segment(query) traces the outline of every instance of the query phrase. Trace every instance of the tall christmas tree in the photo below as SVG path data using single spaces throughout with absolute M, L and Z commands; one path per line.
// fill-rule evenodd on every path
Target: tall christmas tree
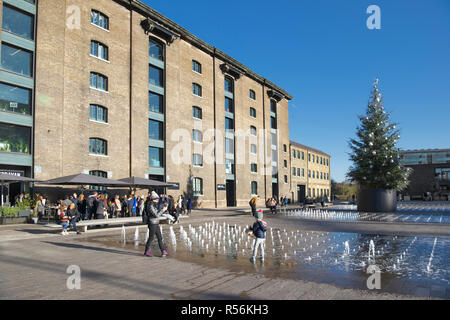
M 388 189 L 400 191 L 407 187 L 408 181 L 409 171 L 399 163 L 399 152 L 395 145 L 400 137 L 397 124 L 389 122 L 390 114 L 384 110 L 382 96 L 377 87 L 380 80 L 376 79 L 373 86 L 373 91 L 369 101 L 365 116 L 359 116 L 361 124 L 357 129 L 357 138 L 350 140 L 349 145 L 352 150 L 350 154 L 350 159 L 353 163 L 346 175 L 353 181 L 359 183 L 361 187 Z

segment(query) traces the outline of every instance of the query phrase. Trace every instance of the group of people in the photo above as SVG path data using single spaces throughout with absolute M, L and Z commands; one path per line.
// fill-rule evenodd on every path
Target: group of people
M 84 193 L 77 196 L 76 192 L 75 194 L 65 196 L 64 200 L 59 200 L 57 207 L 57 215 L 60 220 L 62 228 L 62 234 L 67 236 L 68 230 L 71 226 L 79 235 L 80 233 L 76 225 L 77 221 L 96 219 L 103 219 L 125 217 L 134 217 L 146 215 L 147 205 L 150 201 L 152 193 L 149 193 L 145 199 L 143 195 L 137 196 L 133 193 L 121 196 L 115 194 L 114 198 L 109 198 L 107 194 L 100 194 L 95 191 L 85 199 Z M 176 201 L 171 195 L 162 195 L 158 197 L 158 210 L 164 210 L 161 215 L 167 218 L 172 223 L 178 223 L 179 216 L 185 214 L 190 215 L 192 208 L 192 198 L 186 200 L 181 194 Z M 42 217 L 49 204 L 48 200 L 44 197 L 40 195 L 37 206 L 39 217 Z

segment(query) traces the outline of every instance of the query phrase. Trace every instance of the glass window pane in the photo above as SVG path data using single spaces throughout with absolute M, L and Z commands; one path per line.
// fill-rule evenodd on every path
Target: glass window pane
M 149 43 L 149 56 L 162 61 L 164 60 L 163 53 L 163 49 L 162 45 L 159 44 L 154 41 L 150 40 Z
M 163 140 L 163 123 L 159 121 L 154 121 L 156 120 L 149 119 L 149 138 L 159 140 Z
M 149 82 L 154 85 L 162 87 L 163 85 L 163 74 L 162 70 L 151 65 L 149 67 Z
M 233 110 L 233 100 L 229 99 L 230 98 L 225 97 L 225 111 L 231 113 L 235 112 Z
M 27 76 L 32 76 L 32 70 L 33 66 L 32 59 L 32 53 L 28 51 L 2 43 L 1 61 L 1 65 L 4 69 L 20 74 Z
M 4 4 L 3 9 L 2 28 L 10 32 L 29 39 L 34 39 L 34 17 L 30 15 L 8 6 Z
M 160 95 L 150 92 L 149 93 L 149 111 L 160 113 L 163 113 L 163 97 Z
M 30 146 L 31 138 L 31 128 L 25 127 L 9 124 L 4 123 L 0 123 L 0 152 L 6 152 L 23 153 L 30 154 L 31 152 Z
M 228 130 L 233 130 L 234 128 L 234 126 L 233 119 L 227 118 L 226 116 L 225 121 L 225 129 Z
M 152 167 L 162 167 L 162 163 L 163 149 L 154 147 L 149 147 L 149 165 Z
M 227 77 L 225 79 L 225 91 L 232 92 L 233 92 L 233 80 Z
M 4 111 L 15 112 L 25 114 L 31 114 L 31 90 L 18 87 L 11 85 L 0 83 L 0 111 Z

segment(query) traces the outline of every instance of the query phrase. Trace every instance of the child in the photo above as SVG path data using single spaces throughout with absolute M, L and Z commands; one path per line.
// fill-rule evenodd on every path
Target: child
M 256 215 L 256 221 L 253 225 L 249 230 L 252 232 L 255 237 L 255 238 L 252 257 L 250 259 L 251 263 L 255 261 L 258 249 L 259 246 L 261 250 L 261 260 L 263 263 L 264 259 L 265 239 L 265 233 L 267 229 L 267 224 L 266 222 L 262 220 L 263 216 L 262 210 L 259 210 Z

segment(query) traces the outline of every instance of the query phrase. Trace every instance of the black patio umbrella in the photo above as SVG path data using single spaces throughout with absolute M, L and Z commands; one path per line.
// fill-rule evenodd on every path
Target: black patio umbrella
M 0 193 L 0 205 L 3 205 L 3 188 L 4 184 L 6 184 L 18 182 L 36 182 L 40 181 L 32 178 L 31 178 L 14 175 L 12 174 L 0 173 L 0 182 L 1 186 Z
M 148 179 L 133 176 L 131 177 L 121 179 L 117 180 L 126 183 L 131 187 L 138 188 L 162 187 L 170 187 L 174 185 L 172 184 L 160 181 Z
M 116 180 L 95 176 L 87 174 L 74 174 L 76 175 L 71 175 L 57 178 L 45 181 L 38 182 L 41 184 L 56 185 L 91 185 L 99 186 L 122 187 L 127 187 L 131 186 L 128 183 Z

